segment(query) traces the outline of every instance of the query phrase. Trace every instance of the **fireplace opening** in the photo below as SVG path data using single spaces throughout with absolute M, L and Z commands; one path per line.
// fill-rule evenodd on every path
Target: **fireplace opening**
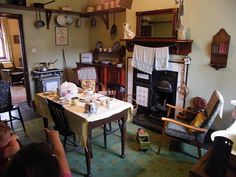
M 162 80 L 158 83 L 157 88 L 157 92 L 158 93 L 154 94 L 155 98 L 154 102 L 156 102 L 151 107 L 151 111 L 156 113 L 160 115 L 164 115 L 167 110 L 166 107 L 166 103 L 169 102 L 170 95 L 172 94 L 173 90 L 171 85 L 169 81 L 165 80 Z
M 176 99 L 176 91 L 177 85 L 178 73 L 173 71 L 158 71 L 154 73 L 153 92 L 152 103 L 150 111 L 149 116 L 150 121 L 155 122 L 162 124 L 161 117 L 166 117 L 167 115 L 167 111 L 166 104 L 171 104 L 175 105 Z

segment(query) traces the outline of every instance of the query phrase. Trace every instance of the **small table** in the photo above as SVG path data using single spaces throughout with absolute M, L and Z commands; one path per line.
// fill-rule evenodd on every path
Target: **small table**
M 80 145 L 85 148 L 87 171 L 88 176 L 92 176 L 91 171 L 91 160 L 92 156 L 91 145 L 91 135 L 92 129 L 111 122 L 117 120 L 121 120 L 121 157 L 124 158 L 125 156 L 125 146 L 126 124 L 126 120 L 131 120 L 132 116 L 132 104 L 119 100 L 115 99 L 112 108 L 107 108 L 103 105 L 99 105 L 97 109 L 98 109 L 97 113 L 84 113 L 83 108 L 78 105 L 69 105 L 71 104 L 64 105 L 65 110 L 65 114 L 67 118 L 70 129 L 74 132 L 76 136 L 80 141 Z M 42 93 L 38 93 L 35 97 L 35 102 L 38 112 L 44 119 L 44 126 L 47 127 L 48 119 L 52 119 L 46 102 L 45 101 L 45 97 L 58 102 L 58 98 L 46 95 Z M 96 97 L 102 96 L 98 94 L 94 94 L 95 98 Z M 85 96 L 79 93 L 78 97 L 83 97 Z
M 214 139 L 216 136 L 220 136 L 225 137 L 233 141 L 234 142 L 233 145 L 231 153 L 234 155 L 236 155 L 236 133 L 235 131 L 225 130 L 220 130 L 216 131 L 211 134 L 211 140 L 214 141 Z
M 209 149 L 205 155 L 194 165 L 190 171 L 190 173 L 189 177 L 209 177 L 204 170 L 204 169 L 211 154 L 211 149 Z M 230 159 L 228 165 L 228 166 L 225 177 L 236 177 L 236 156 L 232 154 L 231 153 Z

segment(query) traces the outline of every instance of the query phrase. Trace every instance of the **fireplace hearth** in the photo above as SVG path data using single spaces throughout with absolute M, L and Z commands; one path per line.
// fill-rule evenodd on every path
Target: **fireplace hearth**
M 134 68 L 133 96 L 135 100 L 136 99 L 139 106 L 138 110 L 138 114 L 134 121 L 136 124 L 138 121 L 138 124 L 145 127 L 145 124 L 148 128 L 153 127 L 159 129 L 162 127 L 163 122 L 160 117 L 166 117 L 167 113 L 166 104 L 170 104 L 175 105 L 176 101 L 176 94 L 178 79 L 178 72 L 174 71 L 154 71 L 151 75 L 142 72 Z M 174 116 L 174 111 L 171 115 Z

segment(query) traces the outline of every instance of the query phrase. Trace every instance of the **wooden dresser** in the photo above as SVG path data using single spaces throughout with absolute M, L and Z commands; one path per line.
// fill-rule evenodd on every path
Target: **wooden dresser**
M 73 70 L 75 71 L 80 68 L 83 67 L 95 67 L 97 72 L 98 82 L 101 82 L 104 86 L 106 88 L 107 83 L 116 83 L 125 86 L 126 84 L 126 77 L 125 66 L 121 67 L 116 67 L 118 66 L 108 64 L 94 63 L 83 63 L 77 62 L 76 64 L 77 66 L 78 67 Z

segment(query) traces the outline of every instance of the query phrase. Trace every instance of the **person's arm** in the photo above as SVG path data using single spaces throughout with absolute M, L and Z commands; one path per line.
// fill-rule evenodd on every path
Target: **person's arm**
M 58 131 L 52 130 L 48 130 L 50 129 L 45 128 L 45 130 L 49 138 L 50 139 L 53 146 L 53 149 L 56 156 L 57 156 L 61 171 L 61 175 L 67 174 L 71 174 L 71 172 L 69 166 L 69 165 L 66 158 L 64 149 L 62 144 L 59 138 L 59 134 Z
M 10 140 L 8 145 L 6 147 L 4 151 L 4 156 L 5 160 L 7 158 L 9 158 L 13 156 L 20 150 L 20 146 L 17 140 L 18 138 L 18 136 L 13 134 L 13 135 L 10 136 Z

